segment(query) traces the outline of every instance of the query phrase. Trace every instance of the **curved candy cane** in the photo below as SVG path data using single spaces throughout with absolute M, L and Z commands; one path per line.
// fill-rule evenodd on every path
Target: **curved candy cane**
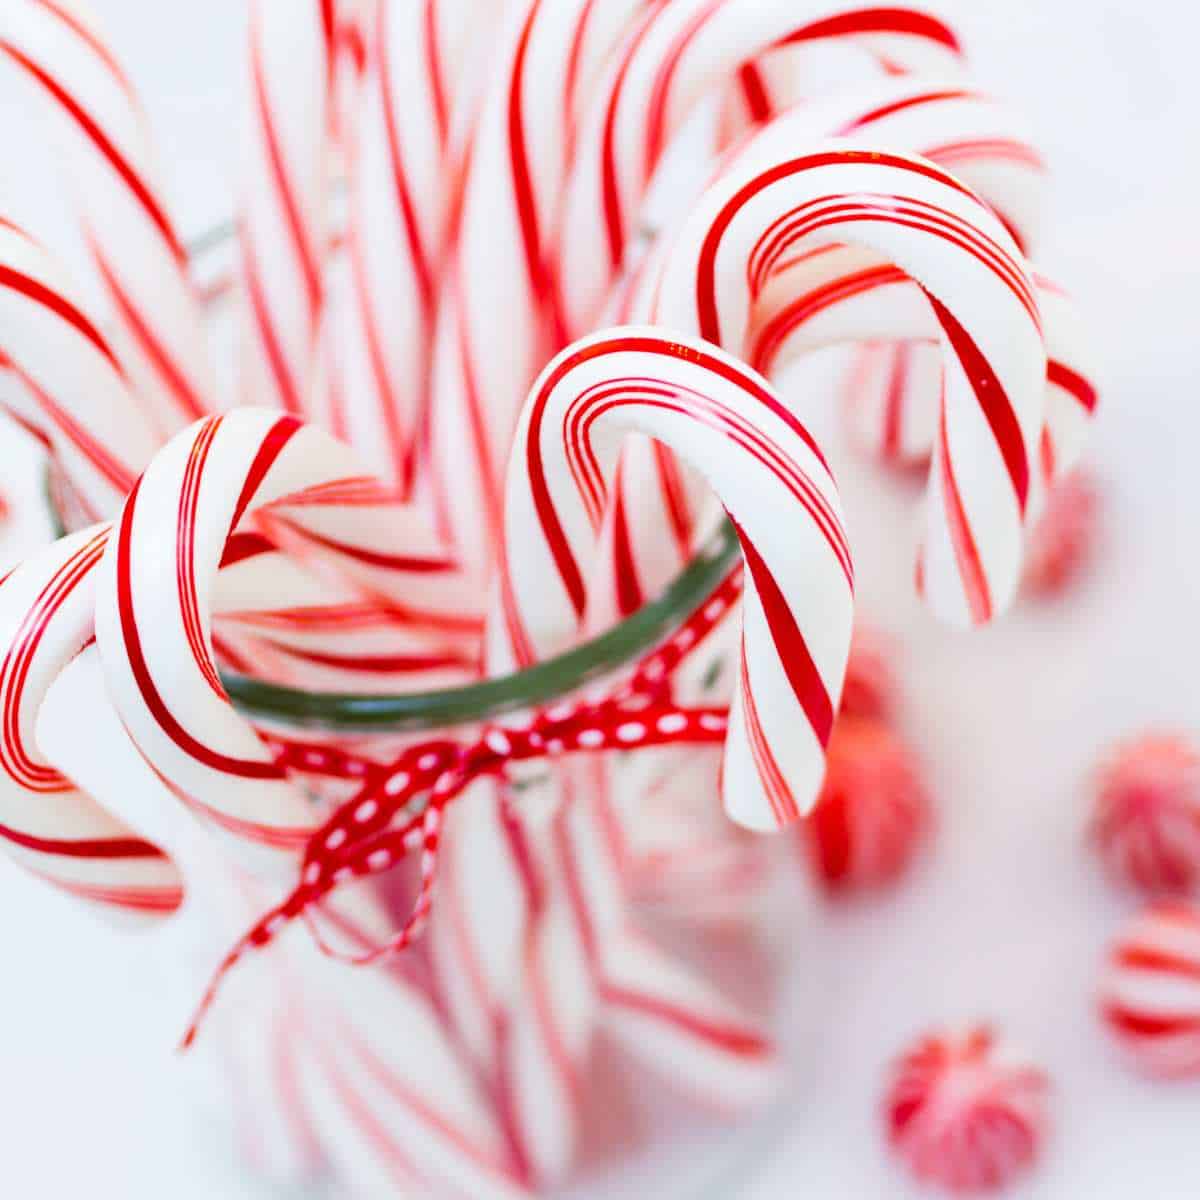
M 883 299 L 869 291 L 842 302 L 803 326 L 807 336 L 828 341 L 938 337 L 945 357 L 945 385 L 919 569 L 918 584 L 935 613 L 956 624 L 983 624 L 1010 603 L 1018 582 L 1023 531 L 1045 409 L 1046 356 L 1033 281 L 1011 237 L 990 210 L 965 185 L 924 159 L 832 143 L 784 158 L 760 148 L 722 175 L 693 210 L 656 280 L 649 281 L 643 306 L 658 323 L 736 350 L 745 349 L 756 322 L 767 322 L 796 295 L 798 271 L 809 294 L 829 283 L 841 286 L 849 244 L 871 271 L 882 261 L 900 267 L 920 288 L 888 291 Z
M 35 723 L 47 690 L 62 669 L 92 637 L 96 570 L 109 535 L 108 525 L 99 525 L 62 539 L 26 560 L 0 582 L 0 704 L 4 724 L 0 744 L 0 843 L 20 863 L 65 891 L 114 911 L 161 917 L 176 911 L 182 900 L 182 880 L 175 866 L 161 850 L 135 834 L 47 762 L 38 750 Z
M 103 36 L 89 7 L 80 0 L 11 0 L 0 13 L 0 61 L 14 66 L 30 81 L 64 133 L 65 159 L 76 193 L 85 238 L 112 307 L 120 359 L 153 417 L 159 436 L 167 436 L 214 407 L 213 383 L 204 340 L 199 307 L 188 276 L 186 256 L 161 193 L 155 152 L 146 117 L 129 80 Z
M 743 0 L 684 0 L 654 7 L 623 44 L 586 119 L 572 169 L 559 239 L 560 281 L 567 330 L 575 335 L 589 328 L 615 275 L 622 265 L 652 176 L 672 138 L 704 97 L 733 77 L 740 67 L 776 50 L 800 43 L 844 39 L 885 53 L 898 65 L 919 71 L 944 70 L 958 63 L 960 51 L 955 33 L 923 5 L 908 3 L 886 6 L 813 4 L 810 11 L 797 13 L 795 5 Z
M 73 497 L 92 520 L 114 513 L 159 442 L 155 425 L 134 401 L 122 364 L 57 261 L 24 231 L 0 217 L 0 363 L 16 374 L 20 386 L 5 390 L 13 416 L 44 445 L 68 483 Z
M 249 105 L 245 135 L 247 144 L 240 228 L 241 273 L 248 328 L 244 349 L 242 394 L 253 403 L 273 402 L 293 416 L 308 412 L 312 404 L 318 334 L 323 312 L 334 71 L 336 26 L 333 0 L 254 0 L 249 16 Z
M 269 749 L 231 706 L 217 676 L 212 639 L 213 587 L 233 534 L 268 519 L 273 529 L 285 524 L 297 537 L 327 548 L 339 565 L 358 566 L 374 581 L 384 576 L 395 595 L 403 577 L 410 595 L 437 588 L 437 577 L 449 570 L 444 557 L 397 553 L 389 547 L 399 544 L 432 545 L 415 516 L 399 505 L 379 505 L 378 488 L 365 490 L 369 506 L 358 506 L 365 485 L 351 450 L 290 417 L 259 410 L 239 410 L 200 423 L 178 436 L 155 457 L 126 501 L 105 560 L 97 611 L 97 641 L 116 706 L 140 751 L 174 791 L 238 841 L 289 851 L 300 847 L 321 818 Z
M 848 653 L 852 610 L 852 570 L 833 480 L 815 443 L 759 376 L 710 346 L 650 329 L 619 329 L 585 339 L 561 354 L 538 380 L 522 415 L 510 470 L 505 517 L 507 535 L 500 591 L 506 645 L 517 662 L 532 661 L 571 640 L 583 611 L 585 571 L 605 499 L 608 474 L 623 431 L 641 431 L 661 440 L 705 474 L 738 526 L 748 566 L 740 673 L 725 754 L 724 793 L 729 814 L 752 828 L 770 828 L 796 819 L 815 799 Z M 779 512 L 794 513 L 796 521 L 780 521 Z

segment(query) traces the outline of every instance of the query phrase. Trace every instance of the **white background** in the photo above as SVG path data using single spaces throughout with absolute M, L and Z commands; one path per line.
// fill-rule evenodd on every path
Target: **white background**
M 866 612 L 906 636 L 912 734 L 928 757 L 941 812 L 940 837 L 913 880 L 886 901 L 800 915 L 786 937 L 806 976 L 789 1033 L 799 1071 L 769 1154 L 758 1142 L 723 1146 L 731 1165 L 713 1194 L 729 1197 L 898 1198 L 911 1194 L 878 1146 L 876 1104 L 883 1063 L 918 1030 L 945 1021 L 990 1017 L 1046 1064 L 1055 1081 L 1055 1132 L 1040 1172 L 1014 1194 L 1039 1200 L 1192 1200 L 1200 1194 L 1200 1086 L 1142 1084 L 1123 1071 L 1095 1022 L 1092 995 L 1101 950 L 1131 905 L 1102 885 L 1081 847 L 1088 769 L 1110 738 L 1152 724 L 1199 727 L 1196 522 L 1200 506 L 1196 280 L 1200 271 L 1197 144 L 1200 85 L 1195 59 L 1200 20 L 1183 0 L 1011 0 L 947 5 L 987 86 L 1031 115 L 1055 175 L 1042 264 L 1080 296 L 1105 356 L 1104 410 L 1091 455 L 1107 488 L 1108 521 L 1102 566 L 1067 605 L 1021 611 L 997 629 L 965 638 L 936 629 L 908 597 L 908 525 L 878 519 L 907 495 L 843 471 Z M 218 1119 L 186 1094 L 186 1076 L 170 1053 L 180 1014 L 159 1005 L 157 974 L 169 973 L 170 942 L 123 937 L 80 916 L 73 906 L 0 863 L 0 1135 L 4 1194 L 33 1197 L 247 1197 L 264 1194 L 241 1178 Z M 228 212 L 242 2 L 191 4 L 95 0 L 160 132 L 176 214 L 188 235 Z M 70 245 L 52 164 L 7 85 L 0 84 L 0 208 L 61 246 Z M 702 1167 L 688 1156 L 654 1192 L 694 1194 Z M 617 1194 L 614 1182 L 599 1181 L 597 1194 Z

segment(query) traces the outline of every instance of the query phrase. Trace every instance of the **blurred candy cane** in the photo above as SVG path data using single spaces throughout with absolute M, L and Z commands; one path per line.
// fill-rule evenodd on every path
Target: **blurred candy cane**
M 115 513 L 137 475 L 158 444 L 157 428 L 133 399 L 123 366 L 61 267 L 42 247 L 18 227 L 0 218 L 0 362 L 16 375 L 20 386 L 8 389 L 12 415 L 43 444 L 81 508 L 92 520 Z
M 318 333 L 323 311 L 331 140 L 336 22 L 334 0 L 254 0 L 249 17 L 249 85 L 245 164 L 239 229 L 242 279 L 248 329 L 244 350 L 242 395 L 250 404 L 273 403 L 295 416 L 307 412 L 312 405 Z
M 940 339 L 945 358 L 945 385 L 918 576 L 920 588 L 936 613 L 957 625 L 984 623 L 1010 603 L 1018 581 L 1024 523 L 1044 419 L 1046 358 L 1034 284 L 1016 246 L 1000 221 L 970 190 L 927 160 L 830 142 L 805 153 L 781 155 L 777 145 L 756 139 L 747 154 L 719 178 L 692 211 L 657 279 L 648 282 L 640 311 L 649 311 L 656 322 L 741 352 L 755 327 L 792 302 L 797 292 L 841 286 L 849 254 L 857 255 L 869 270 L 897 265 L 920 286 L 904 291 L 860 292 L 801 326 L 811 343 L 892 337 Z
M 760 377 L 722 353 L 697 341 L 650 329 L 617 329 L 580 341 L 557 358 L 536 383 L 522 416 L 510 469 L 505 519 L 507 532 L 499 595 L 503 618 L 496 634 L 515 663 L 529 662 L 571 642 L 583 613 L 585 573 L 621 432 L 645 432 L 668 444 L 708 478 L 738 527 L 748 568 L 744 606 L 744 643 L 725 756 L 724 795 L 731 816 L 752 828 L 771 828 L 795 819 L 815 800 L 848 653 L 852 604 L 852 571 L 833 480 L 816 444 Z M 778 521 L 778 512 L 795 512 L 800 522 Z
M 524 394 L 547 356 L 562 344 L 550 257 L 552 232 L 564 178 L 572 126 L 570 116 L 608 50 L 642 0 L 558 0 L 522 0 L 506 13 L 463 171 L 461 201 L 438 314 L 430 414 L 431 472 L 442 527 L 472 570 L 486 572 L 500 539 L 499 519 L 505 458 Z
M 113 309 L 118 356 L 153 418 L 158 434 L 165 437 L 214 407 L 215 400 L 197 301 L 188 278 L 186 257 L 161 193 L 156 156 L 145 115 L 129 81 L 84 0 L 10 0 L 0 13 L 0 58 L 18 69 L 33 83 L 64 134 L 65 157 L 88 246 Z
M 683 0 L 654 7 L 621 47 L 585 120 L 570 177 L 562 223 L 558 238 L 560 281 L 566 328 L 574 336 L 591 326 L 610 284 L 622 266 L 651 179 L 668 145 L 701 101 L 734 76 L 739 68 L 776 49 L 807 42 L 844 39 L 885 53 L 894 61 L 916 71 L 944 71 L 958 63 L 960 51 L 956 35 L 923 5 L 908 3 L 881 7 L 813 4 L 812 11 L 798 14 L 792 4 L 764 4 L 756 0 Z
M 401 506 L 380 504 L 378 487 L 367 486 L 351 450 L 290 417 L 259 410 L 239 410 L 199 423 L 178 436 L 155 457 L 127 499 L 105 560 L 97 609 L 97 641 L 116 706 L 140 751 L 174 792 L 239 842 L 286 851 L 298 850 L 321 817 L 248 723 L 234 712 L 217 676 L 212 643 L 213 587 L 232 535 L 271 514 L 273 528 L 287 528 L 295 537 L 320 546 L 349 571 L 356 570 L 398 599 L 437 590 L 439 576 L 453 573 L 445 557 L 405 552 L 404 545 L 431 546 L 416 516 Z
M 368 6 L 365 80 L 350 153 L 348 238 L 349 295 L 344 314 L 346 436 L 379 476 L 409 490 L 416 464 L 416 435 L 426 407 L 430 343 L 450 208 L 455 200 L 461 135 L 476 87 L 480 43 L 489 37 L 503 5 L 498 3 L 470 4 L 460 0 L 376 0 Z
M 36 720 L 48 688 L 60 672 L 92 637 L 96 569 L 108 538 L 109 526 L 99 525 L 64 538 L 29 558 L 0 581 L 0 696 L 4 725 L 0 743 L 0 843 L 19 863 L 65 891 L 111 910 L 149 916 L 170 915 L 182 902 L 182 881 L 174 865 L 159 848 L 139 837 L 49 764 L 37 749 Z

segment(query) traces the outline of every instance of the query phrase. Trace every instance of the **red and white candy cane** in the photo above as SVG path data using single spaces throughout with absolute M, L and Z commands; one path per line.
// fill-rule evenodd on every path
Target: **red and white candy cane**
M 1047 1130 L 1048 1078 L 1039 1067 L 985 1026 L 972 1026 L 960 1031 L 932 1034 L 920 1040 L 894 1064 L 884 1103 L 886 1130 L 891 1147 L 917 1179 L 958 1194 L 983 1193 L 1007 1186 L 1030 1167 L 1040 1152 Z
M 799 154 L 749 153 L 714 182 L 683 227 L 658 279 L 648 283 L 640 311 L 650 311 L 656 323 L 744 352 L 755 325 L 792 301 L 801 269 L 807 292 L 842 278 L 847 244 L 869 261 L 899 266 L 919 287 L 882 296 L 870 291 L 839 304 L 805 326 L 811 338 L 819 323 L 823 342 L 889 337 L 937 338 L 943 346 L 945 383 L 918 576 L 919 587 L 936 613 L 957 625 L 983 624 L 1010 603 L 1017 586 L 1026 513 L 1044 419 L 1046 359 L 1034 284 L 1019 251 L 997 217 L 962 183 L 925 159 L 831 142 Z M 826 257 L 834 260 L 832 281 L 822 275 Z
M 206 420 L 179 435 L 155 457 L 127 498 L 107 554 L 97 606 L 97 639 L 115 704 L 141 753 L 172 788 L 237 840 L 295 852 L 320 818 L 251 726 L 235 713 L 218 679 L 212 644 L 213 587 L 232 535 L 280 507 L 271 527 L 285 523 L 297 537 L 330 550 L 338 565 L 360 566 L 367 579 L 387 584 L 402 603 L 405 577 L 409 594 L 429 591 L 445 568 L 443 559 L 405 555 L 406 532 L 414 544 L 430 544 L 417 517 L 400 505 L 380 506 L 376 488 L 365 508 L 355 502 L 364 485 L 357 459 L 347 447 L 283 414 L 244 409 Z
M 486 572 L 500 540 L 499 518 L 505 460 L 519 410 L 528 388 L 547 356 L 562 345 L 551 261 L 552 237 L 568 155 L 572 113 L 608 50 L 642 0 L 557 0 L 522 0 L 506 13 L 464 165 L 461 203 L 439 309 L 431 403 L 430 456 L 441 525 L 472 570 Z
M 255 0 L 250 9 L 245 163 L 239 228 L 242 284 L 247 330 L 244 346 L 242 396 L 249 403 L 273 403 L 294 416 L 308 412 L 313 402 L 318 338 L 324 303 L 324 274 L 327 249 L 336 27 L 334 0 Z
M 16 375 L 20 386 L 5 389 L 13 416 L 44 445 L 81 510 L 92 520 L 114 514 L 140 471 L 159 444 L 156 425 L 135 401 L 124 367 L 60 264 L 38 243 L 18 227 L 0 218 L 0 363 Z
M 521 419 L 510 468 L 505 514 L 506 536 L 499 593 L 504 619 L 498 628 L 515 663 L 529 662 L 571 642 L 584 610 L 586 575 L 621 435 L 630 431 L 647 433 L 668 445 L 705 475 L 738 526 L 747 565 L 743 652 L 725 759 L 724 794 L 732 817 L 754 828 L 771 828 L 796 819 L 816 797 L 848 652 L 852 611 L 852 571 L 835 485 L 819 450 L 804 428 L 758 375 L 715 348 L 653 329 L 623 328 L 579 341 L 551 363 L 535 385 Z M 792 512 L 796 521 L 780 521 L 779 512 Z
M 560 283 L 567 331 L 574 336 L 591 327 L 638 227 L 638 216 L 653 174 L 672 138 L 703 99 L 729 81 L 742 66 L 788 45 L 829 39 L 846 40 L 885 53 L 898 64 L 915 71 L 944 71 L 958 62 L 960 52 L 956 35 L 923 5 L 908 3 L 884 7 L 848 4 L 814 4 L 798 13 L 795 4 L 740 0 L 681 0 L 654 7 L 621 46 L 585 119 L 572 168 L 561 229 L 558 236 Z
M 0 61 L 18 69 L 36 89 L 63 135 L 64 155 L 88 246 L 112 308 L 117 350 L 137 392 L 152 415 L 159 436 L 166 437 L 214 407 L 214 383 L 207 358 L 198 303 L 187 274 L 187 259 L 162 194 L 155 152 L 147 120 L 131 84 L 87 5 L 79 0 L 11 0 L 0 14 Z
M 1110 951 L 1100 994 L 1101 1017 L 1129 1061 L 1151 1076 L 1176 1078 L 1200 1076 L 1200 912 L 1192 905 L 1177 902 L 1157 904 L 1141 913 L 1123 930 Z
M 0 845 L 22 865 L 65 891 L 112 911 L 159 918 L 175 911 L 183 900 L 182 880 L 175 866 L 162 850 L 140 837 L 48 763 L 37 747 L 36 720 L 47 690 L 62 669 L 92 637 L 96 571 L 110 531 L 105 524 L 63 538 L 27 559 L 0 582 L 0 708 L 4 728 L 0 741 Z
M 489 35 L 499 4 L 466 5 L 462 0 L 383 0 L 368 6 L 366 75 L 350 153 L 348 238 L 349 296 L 345 309 L 344 402 L 346 436 L 378 475 L 408 490 L 414 472 L 417 427 L 424 414 L 435 303 L 446 238 L 447 211 L 454 197 L 455 135 L 472 81 L 466 77 L 480 39 Z

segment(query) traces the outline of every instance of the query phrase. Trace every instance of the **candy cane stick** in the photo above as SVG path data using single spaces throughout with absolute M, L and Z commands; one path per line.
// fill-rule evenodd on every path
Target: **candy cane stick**
M 561 286 L 567 331 L 576 334 L 590 327 L 611 281 L 622 264 L 646 191 L 664 150 L 703 97 L 727 81 L 742 66 L 771 51 L 799 43 L 836 39 L 881 49 L 910 69 L 943 71 L 957 62 L 959 51 L 955 34 L 920 4 L 873 7 L 813 5 L 813 11 L 797 14 L 793 5 L 763 4 L 753 0 L 685 0 L 657 7 L 624 43 L 586 120 L 571 173 L 559 238 Z
M 984 623 L 1010 603 L 1018 580 L 1023 528 L 1044 416 L 1046 359 L 1033 281 L 1011 237 L 987 207 L 957 180 L 923 159 L 830 143 L 804 154 L 780 158 L 753 152 L 716 182 L 690 216 L 647 303 L 658 322 L 736 349 L 745 348 L 753 320 L 764 320 L 792 299 L 796 271 L 803 271 L 808 292 L 842 281 L 847 251 L 826 249 L 851 245 L 869 263 L 895 263 L 920 284 L 920 290 L 888 292 L 885 303 L 869 290 L 823 313 L 822 336 L 826 342 L 890 337 L 940 338 L 945 354 L 945 385 L 920 564 L 920 587 L 934 611 L 954 624 Z
M 158 443 L 156 429 L 134 401 L 121 363 L 59 264 L 43 248 L 18 227 L 0 218 L 0 361 L 17 376 L 20 386 L 6 390 L 12 415 L 42 443 L 71 486 L 71 491 L 91 518 L 114 513 Z
M 187 275 L 186 257 L 161 193 L 152 138 L 138 98 L 87 5 L 78 0 L 12 0 L 0 15 L 0 59 L 25 74 L 64 133 L 65 159 L 76 192 L 85 238 L 114 312 L 118 356 L 155 421 L 159 435 L 166 436 L 214 407 L 213 382 L 206 355 L 199 308 Z
M 438 281 L 446 242 L 447 211 L 454 197 L 455 132 L 470 105 L 471 80 L 467 77 L 481 39 L 488 37 L 501 9 L 497 3 L 467 5 L 461 0 L 379 0 L 369 6 L 367 72 L 356 126 L 350 175 L 348 236 L 350 295 L 345 311 L 347 437 L 377 474 L 408 490 L 414 476 L 417 426 L 424 413 L 428 382 L 429 350 Z
M 754 828 L 771 828 L 797 818 L 814 800 L 849 647 L 852 573 L 833 481 L 815 443 L 759 377 L 715 349 L 653 330 L 625 329 L 587 338 L 560 355 L 537 382 L 522 416 L 511 465 L 505 516 L 507 535 L 500 593 L 506 642 L 518 663 L 570 641 L 584 607 L 584 573 L 603 506 L 618 432 L 633 430 L 656 436 L 704 472 L 738 525 L 749 569 L 743 622 L 744 647 L 725 756 L 724 793 L 733 818 Z M 768 496 L 778 509 L 804 515 L 800 524 L 767 519 Z M 778 541 L 786 523 L 788 550 Z
M 99 525 L 62 539 L 31 557 L 7 575 L 0 585 L 0 703 L 3 707 L 4 731 L 0 741 L 0 843 L 18 862 L 63 890 L 108 909 L 151 917 L 171 914 L 182 901 L 182 881 L 174 865 L 163 852 L 117 820 L 46 761 L 37 747 L 35 721 L 50 683 L 92 636 L 96 569 L 108 536 L 108 525 Z
M 598 4 L 591 0 L 521 0 L 507 16 L 472 140 L 462 185 L 462 202 L 440 307 L 434 352 L 430 442 L 431 469 L 443 525 L 469 567 L 485 572 L 501 536 L 498 524 L 504 460 L 524 394 L 546 356 L 561 344 L 549 259 L 550 237 L 562 186 L 571 127 L 567 114 L 640 0 Z
M 421 539 L 420 522 L 401 506 L 361 508 L 356 502 L 363 486 L 358 463 L 349 449 L 292 418 L 258 410 L 240 410 L 198 424 L 171 441 L 153 460 L 127 500 L 105 560 L 104 581 L 97 603 L 97 641 L 118 709 L 141 753 L 175 791 L 239 842 L 250 842 L 285 851 L 298 849 L 319 818 L 250 726 L 234 712 L 217 677 L 211 638 L 213 584 L 232 530 L 279 505 L 294 516 L 298 531 L 332 546 L 340 563 L 367 558 L 364 568 L 373 576 L 388 574 L 393 589 L 407 572 L 409 591 L 428 588 L 430 560 L 389 552 L 370 540 L 385 533 L 403 547 L 406 524 L 414 541 Z
M 249 332 L 244 349 L 243 394 L 256 404 L 269 399 L 290 414 L 303 414 L 312 405 L 317 341 L 324 299 L 323 273 L 326 249 L 335 22 L 333 0 L 255 0 L 250 12 L 249 87 L 246 161 L 240 231 L 241 269 Z

